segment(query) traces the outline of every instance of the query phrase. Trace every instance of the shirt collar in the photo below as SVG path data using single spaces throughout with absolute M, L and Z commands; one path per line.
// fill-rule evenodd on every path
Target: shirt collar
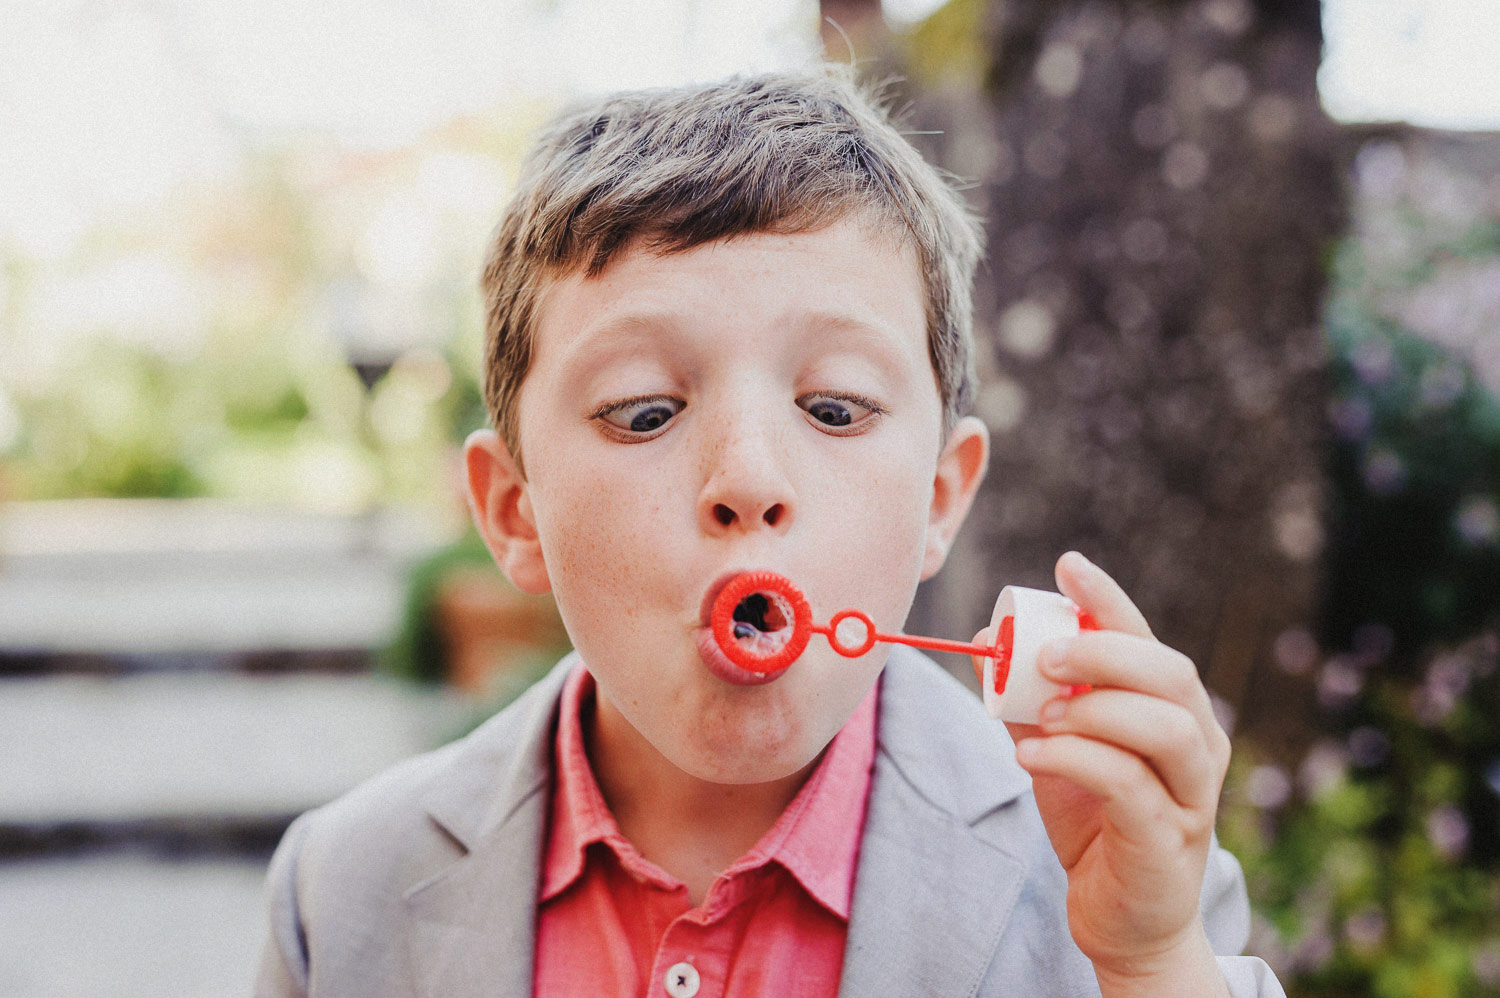
M 730 869 L 755 867 L 757 860 L 774 860 L 786 868 L 822 906 L 847 921 L 851 907 L 858 853 L 875 751 L 875 734 L 879 685 L 877 681 L 829 745 L 822 760 L 782 816 L 747 855 Z
M 725 872 L 731 877 L 775 862 L 786 869 L 815 900 L 834 914 L 847 921 L 851 906 L 858 852 L 874 757 L 879 682 L 875 684 L 827 747 L 817 767 L 790 804 L 761 840 Z M 601 793 L 586 754 L 581 717 L 582 708 L 594 694 L 594 681 L 581 662 L 566 682 L 561 699 L 555 751 L 555 779 L 549 837 L 540 895 L 543 904 L 558 895 L 582 875 L 589 845 L 601 841 L 609 844 L 617 860 L 639 873 L 661 873 L 641 856 L 622 834 Z

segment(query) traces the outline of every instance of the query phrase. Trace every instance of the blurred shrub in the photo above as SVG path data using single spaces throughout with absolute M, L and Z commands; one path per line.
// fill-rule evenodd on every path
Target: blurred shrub
M 1357 159 L 1356 229 L 1336 253 L 1327 317 L 1332 377 L 1330 465 L 1333 503 L 1320 635 L 1289 631 L 1276 644 L 1282 668 L 1314 679 L 1325 736 L 1297 760 L 1277 756 L 1274 747 L 1240 743 L 1221 812 L 1220 837 L 1243 861 L 1258 922 L 1251 948 L 1273 964 L 1293 996 L 1500 996 L 1500 725 L 1500 514 L 1500 205 L 1486 191 L 1500 191 L 1492 172 L 1454 168 L 1447 139 L 1417 135 L 1368 144 Z
M 439 593 L 445 581 L 456 572 L 470 568 L 493 568 L 493 560 L 481 537 L 471 525 L 459 540 L 433 553 L 413 567 L 409 573 L 401 620 L 395 638 L 381 653 L 379 664 L 389 674 L 411 681 L 436 684 L 445 678 L 447 669 L 447 651 L 435 609 Z
M 1492 631 L 1422 658 L 1419 684 L 1388 674 L 1388 661 L 1367 656 L 1335 656 L 1320 664 L 1334 736 L 1317 742 L 1295 767 L 1276 763 L 1250 744 L 1239 743 L 1220 818 L 1220 838 L 1243 862 L 1257 921 L 1250 948 L 1275 966 L 1290 994 L 1312 998 L 1354 995 L 1450 998 L 1500 995 L 1500 729 L 1492 721 L 1500 707 L 1500 633 Z
M 1361 217 L 1358 229 L 1336 254 L 1327 320 L 1335 386 L 1330 404 L 1333 547 L 1329 550 L 1321 638 L 1330 647 L 1348 647 L 1363 626 L 1388 628 L 1406 662 L 1433 640 L 1456 641 L 1495 620 L 1500 604 L 1500 207 L 1486 191 L 1500 183 L 1500 172 L 1474 177 L 1445 166 L 1439 149 L 1375 141 L 1359 155 Z
M 378 664 L 388 673 L 407 680 L 426 683 L 445 682 L 494 706 L 506 703 L 547 670 L 570 646 L 552 596 L 524 594 L 511 585 L 498 569 L 477 531 L 471 525 L 457 541 L 432 553 L 410 570 L 401 622 L 393 642 L 382 651 Z
M 188 356 L 173 356 L 105 337 L 82 343 L 52 377 L 36 387 L 11 387 L 7 404 L 16 413 L 17 432 L 0 456 L 8 467 L 8 492 L 17 498 L 210 496 L 282 503 L 347 512 L 377 501 L 446 502 L 451 492 L 451 444 L 483 420 L 473 363 L 454 362 L 432 349 L 404 352 L 369 392 L 333 346 L 268 330 L 256 336 L 214 339 Z
M 64 255 L 38 261 L 0 240 L 0 470 L 12 498 L 208 496 L 266 501 L 349 513 L 377 502 L 450 502 L 454 442 L 485 421 L 478 383 L 483 320 L 476 282 L 488 233 L 541 106 L 520 101 L 487 120 L 459 118 L 402 147 L 376 152 L 338 148 L 313 137 L 291 138 L 283 148 L 242 150 L 240 170 L 187 185 L 167 202 L 99 219 Z

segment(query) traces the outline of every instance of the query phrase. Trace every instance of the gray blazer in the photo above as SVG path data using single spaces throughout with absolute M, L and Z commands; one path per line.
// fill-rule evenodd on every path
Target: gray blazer
M 460 741 L 397 766 L 337 800 L 300 817 L 285 834 L 268 871 L 270 933 L 256 990 L 260 998 L 286 996 L 472 998 L 529 994 L 532 980 L 536 895 L 549 801 L 551 752 L 559 692 L 576 658 L 571 654 L 521 698 Z M 1065 911 L 1065 875 L 1052 851 L 1005 727 L 987 718 L 975 696 L 920 653 L 897 646 L 883 674 L 877 749 L 842 975 L 841 996 L 1098 996 L 1091 965 L 1070 940 Z M 1217 845 L 1210 857 L 1202 897 L 1205 924 L 1216 953 L 1238 954 L 1248 939 L 1249 909 L 1238 863 Z M 1268 967 L 1256 958 L 1226 955 L 1219 958 L 1235 998 L 1284 996 Z

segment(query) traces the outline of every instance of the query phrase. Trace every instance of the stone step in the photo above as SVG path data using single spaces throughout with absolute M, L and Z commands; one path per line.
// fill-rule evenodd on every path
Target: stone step
M 0 862 L 0 996 L 7 998 L 56 998 L 60 996 L 108 996 L 112 998 L 239 998 L 250 993 L 266 928 L 263 860 L 248 858 L 199 858 L 169 862 L 127 849 L 80 857 Z
M 0 836 L 0 847 L 8 840 L 13 854 L 44 852 L 48 841 L 60 849 L 143 837 L 172 842 L 191 852 L 193 840 L 253 846 L 275 836 L 289 817 L 332 798 L 397 761 L 448 741 L 477 721 L 483 709 L 479 702 L 447 691 L 420 688 L 367 674 L 252 676 L 231 673 L 155 672 L 112 678 L 70 675 L 0 680 Z
M 370 650 L 388 641 L 397 622 L 411 565 L 459 534 L 459 521 L 420 510 L 376 510 L 353 516 L 318 514 L 211 500 L 67 500 L 0 504 L 0 656 L 136 656 L 142 661 L 174 661 L 184 655 Z

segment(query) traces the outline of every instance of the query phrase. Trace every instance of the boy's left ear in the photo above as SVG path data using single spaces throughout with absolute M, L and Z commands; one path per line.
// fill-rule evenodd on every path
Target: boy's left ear
M 967 515 L 984 476 L 988 461 L 989 435 L 986 425 L 975 417 L 969 416 L 959 420 L 950 432 L 937 464 L 921 576 L 924 581 L 934 575 L 942 566 L 953 541 Z

